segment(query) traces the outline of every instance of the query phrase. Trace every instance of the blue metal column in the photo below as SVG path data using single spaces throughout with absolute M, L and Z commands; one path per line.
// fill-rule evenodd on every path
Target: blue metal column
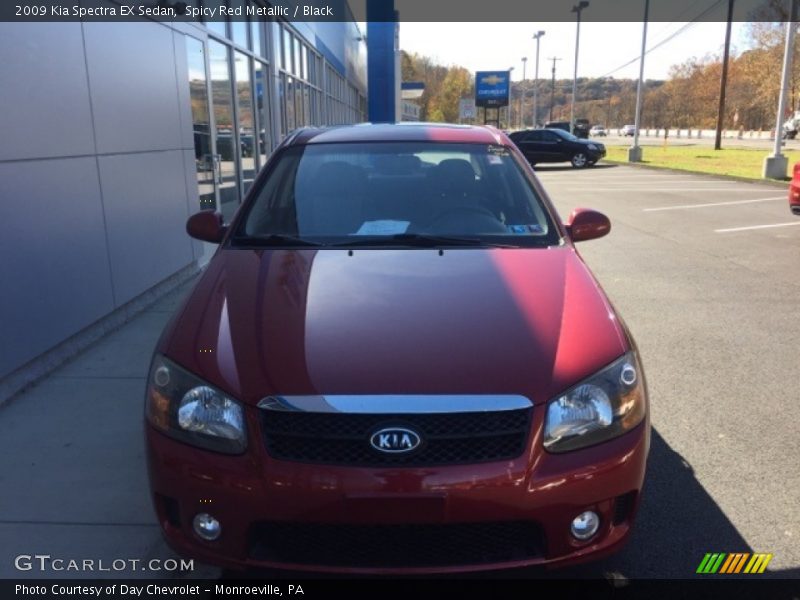
M 368 105 L 368 119 L 373 122 L 394 122 L 396 114 L 395 36 L 397 16 L 394 7 L 394 0 L 367 0 L 367 21 Z

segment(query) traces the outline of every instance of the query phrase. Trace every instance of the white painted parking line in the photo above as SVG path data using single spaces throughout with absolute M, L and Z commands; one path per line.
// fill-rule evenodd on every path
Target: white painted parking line
M 791 226 L 796 226 L 800 225 L 800 220 L 797 221 L 784 223 L 782 223 L 761 225 L 732 228 L 723 229 L 719 229 L 713 230 L 717 233 L 726 233 L 753 230 L 772 228 L 786 227 Z
M 755 199 L 713 203 L 693 204 L 673 206 L 668 206 L 643 209 L 643 212 L 653 212 L 674 210 L 687 209 L 693 209 L 700 208 L 745 204 L 781 200 L 786 200 L 786 196 L 784 194 L 783 196 Z

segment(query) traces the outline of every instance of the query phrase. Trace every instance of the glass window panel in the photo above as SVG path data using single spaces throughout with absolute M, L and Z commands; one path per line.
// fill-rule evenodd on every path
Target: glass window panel
M 246 193 L 255 178 L 256 170 L 255 158 L 258 139 L 255 128 L 256 122 L 253 101 L 253 88 L 251 84 L 251 59 L 239 52 L 235 52 L 234 61 L 238 108 L 239 130 L 243 192 Z
M 258 147 L 257 151 L 259 158 L 258 164 L 259 168 L 265 164 L 267 152 L 271 151 L 271 123 L 269 106 L 268 79 L 267 81 L 268 73 L 267 65 L 259 61 L 255 61 L 255 94 L 256 108 L 259 124 Z
M 239 205 L 238 167 L 237 162 L 239 154 L 235 148 L 233 94 L 229 61 L 229 47 L 210 39 L 208 43 L 209 51 L 213 105 L 214 109 L 216 150 L 219 163 L 217 177 L 219 188 L 221 211 L 228 222 Z
M 278 91 L 279 101 L 278 112 L 279 110 L 280 132 L 281 140 L 285 137 L 288 131 L 287 127 L 285 106 L 286 104 L 286 73 L 280 73 L 279 78 L 279 87 Z
M 302 93 L 303 84 L 298 81 L 295 81 L 295 113 L 296 127 L 301 127 L 306 124 L 305 119 L 303 108 L 302 97 L 303 91 Z
M 308 125 L 316 124 L 311 112 L 310 103 L 310 89 L 308 85 L 303 85 L 303 104 L 305 119 L 305 124 Z
M 293 73 L 298 76 L 302 77 L 302 69 L 301 48 L 301 44 L 298 38 L 294 36 L 294 54 Z
M 200 210 L 211 209 L 216 209 L 216 200 L 214 188 L 215 165 L 211 145 L 210 119 L 204 47 L 203 42 L 186 35 L 186 45 L 190 102 L 193 128 L 194 148 Z
M 258 17 L 254 16 L 251 18 L 250 25 L 251 49 L 256 55 L 263 56 L 263 51 L 261 43 L 261 33 L 264 26 L 263 22 Z M 251 1 L 249 3 L 254 9 L 259 6 Z
M 235 16 L 231 22 L 232 38 L 235 43 L 246 48 L 248 47 L 248 24 L 246 20 L 246 13 L 245 0 L 228 0 L 232 9 L 241 11 L 241 16 Z
M 284 69 L 290 72 L 294 71 L 293 70 L 292 50 L 293 46 L 292 41 L 292 35 L 288 30 L 284 29 L 283 32 L 284 64 Z
M 287 133 L 290 132 L 296 128 L 295 119 L 295 113 L 294 90 L 293 79 L 290 77 L 286 77 L 286 97 L 284 105 L 285 105 L 286 119 Z
M 286 70 L 286 61 L 285 54 L 286 56 L 285 42 L 285 30 L 282 26 L 278 31 L 278 47 L 279 45 L 278 68 Z
M 218 21 L 208 21 L 205 26 L 212 32 L 220 36 L 225 37 L 227 36 L 226 29 L 226 22 Z
M 225 20 L 219 16 L 219 12 L 217 9 L 214 20 L 209 20 L 206 24 L 207 28 L 214 33 L 222 37 L 228 37 L 228 34 L 226 26 L 227 24 Z M 219 0 L 218 6 L 228 6 L 228 0 Z M 208 7 L 208 1 L 203 3 Z

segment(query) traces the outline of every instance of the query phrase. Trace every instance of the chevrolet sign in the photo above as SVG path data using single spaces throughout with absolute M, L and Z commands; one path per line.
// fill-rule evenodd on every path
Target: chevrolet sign
M 476 106 L 500 107 L 508 105 L 510 80 L 508 71 L 495 71 L 491 72 L 476 72 Z

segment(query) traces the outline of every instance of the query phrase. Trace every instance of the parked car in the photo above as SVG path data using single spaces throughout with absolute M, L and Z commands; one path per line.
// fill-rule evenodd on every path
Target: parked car
M 608 234 L 611 223 L 601 212 L 580 208 L 562 223 L 535 174 L 506 135 L 488 127 L 383 124 L 296 131 L 277 148 L 230 223 L 210 210 L 193 215 L 186 224 L 189 235 L 220 247 L 157 343 L 146 389 L 146 440 L 150 486 L 159 524 L 168 543 L 181 555 L 232 569 L 255 567 L 350 573 L 439 573 L 537 565 L 557 566 L 599 557 L 619 549 L 630 535 L 642 487 L 651 433 L 645 376 L 634 341 L 573 244 Z
M 782 139 L 795 139 L 800 129 L 800 111 L 795 111 L 792 116 L 783 123 L 782 128 Z
M 564 131 L 570 132 L 570 122 L 566 121 L 550 121 L 545 123 L 544 128 L 553 129 L 560 129 Z
M 635 125 L 629 124 L 631 125 L 624 125 L 620 131 L 620 135 L 633 137 L 635 135 L 636 129 Z
M 607 130 L 601 125 L 596 125 L 591 128 L 590 133 L 590 137 L 607 137 Z
M 531 129 L 512 133 L 509 138 L 514 142 L 531 165 L 539 163 L 570 162 L 573 167 L 580 168 L 593 165 L 607 154 L 605 146 L 599 142 L 580 139 L 560 129 Z
M 788 196 L 790 211 L 796 215 L 800 216 L 800 161 L 793 166 L 793 176 L 790 183 Z
M 583 139 L 588 139 L 591 125 L 588 119 L 579 118 L 575 120 L 575 127 L 571 133 L 577 137 Z
M 590 127 L 588 119 L 576 119 L 575 124 L 574 131 L 571 130 L 570 123 L 569 121 L 554 121 L 546 122 L 544 126 L 545 128 L 554 129 L 559 129 L 571 133 L 577 137 L 583 139 L 588 139 Z

